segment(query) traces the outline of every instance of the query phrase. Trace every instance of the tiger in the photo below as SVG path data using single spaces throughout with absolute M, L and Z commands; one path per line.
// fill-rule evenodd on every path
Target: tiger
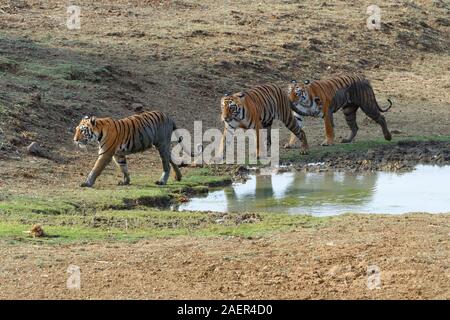
M 256 130 L 257 155 L 260 156 L 260 152 L 259 129 L 268 129 L 268 137 L 267 145 L 271 145 L 270 131 L 272 124 L 275 119 L 282 121 L 285 125 L 292 133 L 296 137 L 301 141 L 301 145 L 300 154 L 308 154 L 308 145 L 305 132 L 302 128 L 303 126 L 302 119 L 299 114 L 294 114 L 291 109 L 291 104 L 287 95 L 282 88 L 274 84 L 263 84 L 250 89 L 232 94 L 225 94 L 221 99 L 221 119 L 224 123 L 224 129 L 220 146 L 221 155 L 223 158 L 223 153 L 225 146 L 225 141 L 228 134 L 232 135 L 235 129 L 239 128 Z
M 388 99 L 390 106 L 384 110 L 380 108 L 376 102 L 374 93 L 369 81 L 361 75 L 344 75 L 325 80 L 307 81 L 303 84 L 297 83 L 294 79 L 288 87 L 289 98 L 293 106 L 306 108 L 310 108 L 315 103 L 317 106 L 317 101 L 320 101 L 322 111 L 314 115 L 320 116 L 324 119 L 326 139 L 322 143 L 323 147 L 334 143 L 334 128 L 333 113 L 342 108 L 348 125 L 351 130 L 351 134 L 347 137 L 341 140 L 342 143 L 348 143 L 352 141 L 356 135 L 358 128 L 356 124 L 356 111 L 359 108 L 382 127 L 384 136 L 386 140 L 390 141 L 393 138 L 387 128 L 386 119 L 379 113 L 388 111 L 392 105 L 392 101 Z M 336 107 L 331 108 L 332 101 L 336 94 L 340 89 L 351 91 L 352 98 L 347 105 L 341 104 L 343 97 L 338 97 L 336 101 Z M 291 136 L 291 146 L 295 141 L 295 136 Z
M 166 185 L 170 172 L 170 165 L 174 171 L 174 176 L 177 181 L 181 181 L 182 175 L 178 167 L 171 157 L 171 151 L 170 147 L 172 134 L 176 129 L 176 124 L 171 118 L 162 112 L 158 111 L 147 111 L 118 120 L 115 120 L 109 117 L 105 118 L 98 118 L 94 116 L 84 116 L 76 128 L 73 140 L 79 147 L 84 147 L 90 142 L 98 142 L 99 148 L 98 154 L 99 156 L 93 168 L 86 179 L 81 185 L 81 187 L 93 187 L 96 179 L 110 162 L 112 158 L 123 175 L 123 179 L 117 184 L 122 185 L 126 185 L 130 184 L 130 178 L 126 156 L 135 153 L 144 151 L 154 146 L 157 148 L 162 162 L 163 172 L 159 180 L 155 182 L 158 185 Z M 181 143 L 183 137 L 179 137 L 177 142 Z

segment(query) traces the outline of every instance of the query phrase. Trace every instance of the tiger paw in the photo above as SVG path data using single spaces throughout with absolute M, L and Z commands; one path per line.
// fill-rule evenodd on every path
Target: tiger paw
M 193 162 L 188 166 L 191 168 L 201 168 L 203 167 L 203 163 L 199 162 Z
M 388 133 L 384 135 L 385 139 L 385 140 L 390 141 L 392 140 L 392 136 L 391 133 Z
M 305 148 L 301 148 L 300 150 L 300 154 L 302 155 L 306 155 L 309 154 L 309 149 Z
M 285 150 L 286 149 L 291 149 L 296 147 L 294 146 L 296 145 L 287 143 L 283 146 Z
M 321 143 L 321 146 L 330 146 L 334 144 L 331 140 L 331 142 L 329 141 L 325 141 Z
M 92 187 L 92 184 L 85 182 L 84 182 L 80 184 L 80 187 Z
M 266 156 L 258 156 L 257 161 L 261 163 L 266 163 L 270 161 L 271 159 L 270 157 Z
M 130 183 L 130 181 L 119 181 L 118 184 L 119 186 L 123 186 L 131 184 Z
M 223 158 L 225 157 L 216 156 L 218 157 L 214 157 L 210 159 L 210 161 L 211 159 L 210 164 L 223 164 L 225 159 Z
M 156 185 L 160 185 L 161 186 L 167 184 L 164 182 L 159 180 L 155 182 Z
M 352 140 L 350 139 L 345 138 L 341 140 L 341 143 L 345 143 L 343 144 L 348 143 L 352 142 Z

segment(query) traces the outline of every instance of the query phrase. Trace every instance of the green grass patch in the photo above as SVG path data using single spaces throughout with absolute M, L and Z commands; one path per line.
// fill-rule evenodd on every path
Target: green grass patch
M 98 82 L 105 78 L 111 78 L 111 73 L 106 67 L 87 64 L 85 63 L 67 63 L 65 62 L 53 65 L 47 65 L 42 63 L 28 62 L 23 64 L 24 70 L 27 73 L 37 78 L 44 79 L 55 80 L 59 79 L 60 80 Z
M 208 175 L 208 171 L 204 169 L 194 169 L 183 177 L 182 181 L 174 182 L 164 186 L 160 186 L 149 182 L 148 176 L 138 175 L 133 176 L 132 184 L 128 186 L 104 185 L 99 187 L 70 189 L 66 188 L 50 190 L 43 189 L 32 195 L 26 193 L 22 194 L 5 194 L 0 202 L 0 214 L 17 214 L 32 213 L 52 215 L 65 214 L 79 214 L 111 209 L 128 209 L 138 207 L 168 207 L 180 197 L 189 194 L 205 193 L 212 186 L 223 185 L 231 183 L 231 178 L 227 176 L 220 176 Z
M 103 212 L 87 218 L 68 216 L 60 216 L 41 224 L 46 236 L 39 238 L 34 238 L 25 232 L 31 228 L 31 224 L 26 221 L 0 221 L 0 239 L 16 242 L 55 244 L 68 243 L 111 241 L 137 241 L 142 239 L 181 236 L 236 236 L 250 238 L 265 236 L 273 233 L 291 230 L 297 228 L 319 228 L 328 222 L 331 218 L 320 218 L 308 216 L 281 214 L 258 214 L 258 221 L 246 222 L 237 222 L 240 214 L 233 214 L 227 215 L 227 219 L 220 219 L 212 213 L 194 213 L 162 211 L 158 212 L 147 210 L 131 211 L 111 211 Z
M 7 114 L 8 116 L 8 108 L 1 103 L 1 100 L 0 103 L 0 124 L 2 124 L 6 119 Z M 0 131 L 0 135 L 4 134 L 2 133 L 4 132 Z
M 19 194 L 1 194 L 0 199 L 0 239 L 13 242 L 60 243 L 103 241 L 133 241 L 155 237 L 194 236 L 223 236 L 258 237 L 299 228 L 319 228 L 336 218 L 326 217 L 322 218 L 309 216 L 267 212 L 252 213 L 228 213 L 178 212 L 169 210 L 168 205 L 174 204 L 187 195 L 207 192 L 211 186 L 231 183 L 230 177 L 218 175 L 210 166 L 191 170 L 178 182 L 171 180 L 170 185 L 158 186 L 150 182 L 148 175 L 134 175 L 130 186 L 117 186 L 110 183 L 98 183 L 95 188 L 59 188 L 55 186 L 50 193 L 47 189 L 25 191 Z M 408 137 L 389 142 L 380 139 L 368 141 L 361 141 L 350 144 L 338 144 L 328 147 L 314 147 L 307 161 L 313 161 L 327 153 L 365 152 L 379 146 L 402 141 L 450 141 L 450 136 L 436 136 L 434 137 Z M 292 197 L 281 200 L 265 199 L 264 205 L 287 207 L 325 201 L 330 196 L 325 193 L 306 198 Z M 41 224 L 48 236 L 41 238 L 32 238 L 23 232 L 30 229 L 33 224 Z M 298 160 L 298 150 L 294 150 L 286 156 L 294 154 Z M 355 192 L 354 188 L 342 192 Z
M 15 72 L 17 71 L 18 67 L 18 63 L 14 60 L 3 55 L 0 55 L 0 72 L 4 73 Z
M 327 219 L 304 216 L 293 216 L 286 214 L 278 214 L 262 213 L 258 214 L 240 213 L 229 213 L 179 212 L 155 207 L 152 202 L 170 198 L 170 203 L 176 203 L 178 198 L 190 192 L 204 192 L 209 186 L 231 182 L 230 177 L 217 175 L 209 168 L 197 168 L 189 171 L 180 182 L 174 182 L 162 187 L 149 183 L 147 176 L 133 176 L 133 184 L 129 186 L 115 186 L 104 184 L 92 189 L 78 188 L 74 190 L 65 189 L 49 192 L 44 189 L 40 191 L 34 190 L 35 194 L 3 194 L 0 200 L 0 239 L 15 243 L 43 243 L 54 244 L 80 242 L 113 241 L 136 241 L 147 238 L 183 236 L 226 236 L 257 237 L 298 227 L 320 227 Z M 41 224 L 47 236 L 40 238 L 33 238 L 25 232 L 35 224 Z M 131 207 L 127 201 L 135 202 Z

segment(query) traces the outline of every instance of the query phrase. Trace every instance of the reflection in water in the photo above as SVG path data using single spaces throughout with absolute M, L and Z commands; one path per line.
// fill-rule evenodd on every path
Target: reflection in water
M 251 176 L 246 183 L 238 183 L 218 191 L 211 192 L 204 198 L 195 198 L 191 201 L 180 206 L 179 210 L 188 210 L 232 212 L 251 211 L 302 213 L 317 215 L 334 215 L 349 212 L 374 213 L 388 213 L 425 212 L 435 213 L 440 212 L 450 212 L 450 194 L 446 185 L 450 178 L 450 167 L 418 166 L 415 171 L 401 174 L 381 172 L 377 173 L 357 174 L 337 172 L 313 173 L 291 172 L 278 174 Z

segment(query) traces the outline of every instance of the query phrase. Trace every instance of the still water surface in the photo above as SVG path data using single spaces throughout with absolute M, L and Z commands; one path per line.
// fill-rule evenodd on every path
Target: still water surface
M 178 210 L 233 212 L 251 211 L 256 212 L 285 212 L 293 214 L 309 214 L 317 216 L 336 215 L 349 212 L 360 213 L 374 213 L 397 214 L 413 212 L 445 213 L 450 212 L 450 166 L 430 166 L 418 165 L 414 171 L 402 173 L 380 172 L 359 174 L 339 172 L 309 173 L 299 172 L 290 172 L 268 175 L 252 175 L 249 180 L 244 183 L 237 183 L 222 189 L 211 192 L 205 197 L 194 198 L 190 201 L 179 206 Z

